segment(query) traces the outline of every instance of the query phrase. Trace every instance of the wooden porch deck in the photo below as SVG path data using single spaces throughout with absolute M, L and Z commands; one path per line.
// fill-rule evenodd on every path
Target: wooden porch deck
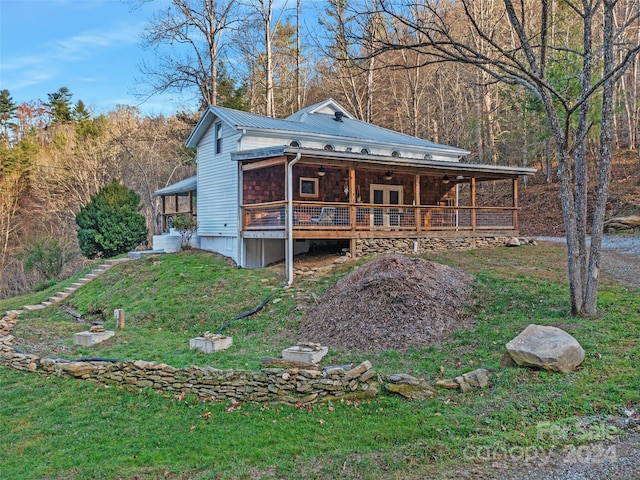
M 403 238 L 450 237 L 478 236 L 517 235 L 518 230 L 517 219 L 518 207 L 482 207 L 439 205 L 401 205 L 328 203 L 293 201 L 293 238 L 301 239 Z M 248 238 L 286 238 L 286 220 L 287 202 L 271 202 L 243 206 L 243 237 Z

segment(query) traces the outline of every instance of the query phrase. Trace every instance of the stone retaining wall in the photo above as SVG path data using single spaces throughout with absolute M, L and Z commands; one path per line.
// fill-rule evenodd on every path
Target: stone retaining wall
M 295 368 L 264 368 L 258 371 L 236 370 L 221 370 L 209 367 L 192 367 L 179 369 L 163 364 L 139 360 L 115 362 L 95 361 L 73 361 L 58 359 L 42 358 L 36 355 L 20 353 L 14 349 L 11 332 L 17 321 L 17 313 L 11 312 L 0 320 L 0 365 L 15 369 L 100 382 L 107 384 L 126 385 L 178 393 L 193 394 L 203 398 L 221 401 L 231 399 L 235 401 L 266 402 L 282 403 L 291 405 L 306 404 L 338 398 L 358 398 L 375 396 L 378 391 L 378 376 L 367 360 L 349 371 L 339 367 L 318 370 L 311 370 Z
M 452 250 L 467 250 L 483 248 L 493 248 L 507 245 L 512 237 L 453 237 L 413 239 L 409 238 L 383 239 L 378 238 L 374 239 L 360 239 L 356 240 L 356 256 L 360 257 L 368 254 L 389 253 L 416 254 L 421 254 L 429 252 L 438 252 Z

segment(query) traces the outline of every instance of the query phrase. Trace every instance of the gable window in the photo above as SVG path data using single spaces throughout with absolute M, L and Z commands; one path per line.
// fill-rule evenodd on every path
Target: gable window
M 301 198 L 318 198 L 318 178 L 312 178 L 300 177 L 300 191 L 299 193 Z
M 222 123 L 219 122 L 215 124 L 215 154 L 219 154 L 222 153 Z

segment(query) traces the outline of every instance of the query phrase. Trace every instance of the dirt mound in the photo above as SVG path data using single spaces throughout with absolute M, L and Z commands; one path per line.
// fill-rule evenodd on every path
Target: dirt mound
M 317 342 L 330 347 L 368 350 L 405 349 L 410 346 L 426 346 L 446 338 L 451 332 L 466 326 L 467 322 L 462 315 L 462 307 L 471 301 L 471 286 L 473 276 L 461 270 L 416 258 L 393 254 L 381 257 L 359 268 L 336 283 L 321 298 L 318 306 L 309 312 L 307 318 L 301 325 L 301 340 Z

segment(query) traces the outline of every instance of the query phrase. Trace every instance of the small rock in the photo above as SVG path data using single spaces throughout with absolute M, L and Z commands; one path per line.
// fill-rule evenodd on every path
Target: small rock
M 474 391 L 473 390 L 472 386 L 468 384 L 462 376 L 459 376 L 455 378 L 456 383 L 458 384 L 462 393 L 466 393 Z
M 520 241 L 517 237 L 513 237 L 509 239 L 506 245 L 506 246 L 510 247 L 514 247 L 519 246 L 521 245 Z
M 439 380 L 436 382 L 436 386 L 439 387 L 447 389 L 458 389 L 461 387 L 460 386 L 455 380 L 451 379 L 442 379 L 444 380 Z
M 359 376 L 359 381 L 361 382 L 365 382 L 369 380 L 375 376 L 376 375 L 376 371 L 372 369 L 371 369 Z
M 473 387 L 483 388 L 487 386 L 489 382 L 489 370 L 482 368 L 480 368 L 464 374 L 463 373 L 462 377 L 466 383 Z
M 385 383 L 385 389 L 390 392 L 396 393 L 412 400 L 422 400 L 432 398 L 436 395 L 436 391 L 432 387 L 421 381 L 416 384 L 408 383 Z

